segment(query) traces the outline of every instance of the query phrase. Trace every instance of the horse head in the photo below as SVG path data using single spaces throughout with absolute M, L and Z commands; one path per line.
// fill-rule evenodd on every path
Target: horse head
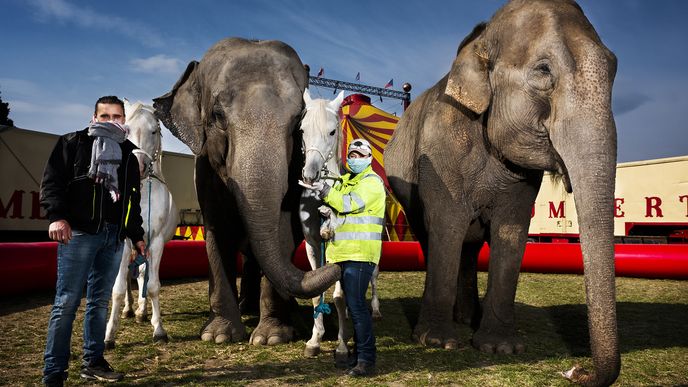
M 339 166 L 341 139 L 341 129 L 339 123 L 338 112 L 344 97 L 343 91 L 332 101 L 321 99 L 311 99 L 309 90 L 305 89 L 303 97 L 305 104 L 305 112 L 301 122 L 301 129 L 303 137 L 302 151 L 305 155 L 305 163 L 302 173 L 303 182 L 310 183 L 318 180 L 323 177 L 320 173 L 324 170 L 339 175 Z
M 128 139 L 140 149 L 134 152 L 139 162 L 141 179 L 153 173 L 160 176 L 161 170 L 160 160 L 162 155 L 162 135 L 158 120 L 155 116 L 153 106 L 146 105 L 139 101 L 132 103 L 125 99 L 125 111 L 126 119 L 129 129 Z

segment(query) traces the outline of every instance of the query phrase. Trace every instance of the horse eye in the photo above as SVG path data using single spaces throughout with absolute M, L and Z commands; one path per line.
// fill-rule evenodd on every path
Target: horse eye
M 333 130 L 329 133 L 330 136 L 334 136 L 336 131 L 336 130 L 337 129 Z

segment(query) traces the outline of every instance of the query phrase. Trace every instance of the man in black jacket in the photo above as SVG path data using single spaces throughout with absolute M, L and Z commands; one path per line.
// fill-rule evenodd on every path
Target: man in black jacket
M 132 152 L 137 147 L 127 140 L 123 102 L 115 96 L 105 96 L 96 101 L 94 117 L 88 128 L 60 137 L 46 165 L 41 188 L 41 204 L 46 210 L 50 221 L 49 235 L 52 240 L 58 241 L 56 294 L 49 321 L 43 381 L 46 385 L 62 385 L 67 376 L 72 327 L 76 312 L 81 300 L 83 287 L 87 285 L 87 298 L 83 332 L 83 355 L 81 377 L 92 380 L 119 381 L 124 375 L 114 371 L 103 356 L 108 304 L 121 260 L 124 237 L 129 237 L 140 254 L 145 254 L 146 247 L 143 237 L 142 218 L 140 212 L 140 191 L 139 164 Z

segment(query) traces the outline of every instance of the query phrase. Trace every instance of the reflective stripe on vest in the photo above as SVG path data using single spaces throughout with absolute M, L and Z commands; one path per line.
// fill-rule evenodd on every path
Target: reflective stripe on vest
M 361 216 L 357 217 L 349 216 L 345 218 L 344 224 L 366 224 L 379 225 L 384 226 L 384 218 L 373 216 Z
M 335 232 L 334 241 L 353 240 L 370 240 L 381 241 L 382 232 L 338 232 L 340 233 Z

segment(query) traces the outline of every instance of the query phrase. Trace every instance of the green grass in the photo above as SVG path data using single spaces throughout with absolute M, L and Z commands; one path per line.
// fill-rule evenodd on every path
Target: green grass
M 336 343 L 336 320 L 333 315 L 326 318 L 327 332 L 322 354 L 313 360 L 302 357 L 304 342 L 311 336 L 310 301 L 300 301 L 299 320 L 294 323 L 300 341 L 273 347 L 257 347 L 242 343 L 220 345 L 199 341 L 199 329 L 208 316 L 207 280 L 171 281 L 163 284 L 161 300 L 164 325 L 170 337 L 168 344 L 153 344 L 151 324 L 136 324 L 131 320 L 123 320 L 115 349 L 106 355 L 115 368 L 127 373 L 125 381 L 117 385 L 272 385 L 279 384 L 350 385 L 421 385 L 454 384 L 470 386 L 544 385 L 566 386 L 571 384 L 557 374 L 578 363 L 590 368 L 585 301 L 582 276 L 522 273 L 516 298 L 517 329 L 528 347 L 523 355 L 489 355 L 478 352 L 469 346 L 470 328 L 456 325 L 462 339 L 459 349 L 451 351 L 421 347 L 411 339 L 412 326 L 417 318 L 424 281 L 423 272 L 382 272 L 379 281 L 383 319 L 375 325 L 378 350 L 378 375 L 368 380 L 351 380 L 334 367 L 332 353 Z M 688 281 L 678 281 L 617 278 L 618 320 L 622 359 L 622 370 L 617 385 L 627 386 L 688 384 Z M 0 300 L 0 385 L 32 385 L 40 383 L 45 336 L 52 294 L 36 294 Z M 68 384 L 82 384 L 77 374 L 81 356 L 83 304 L 75 322 Z M 250 316 L 244 319 L 249 331 L 257 325 L 257 317 Z M 486 273 L 479 273 L 481 293 L 485 289 Z

